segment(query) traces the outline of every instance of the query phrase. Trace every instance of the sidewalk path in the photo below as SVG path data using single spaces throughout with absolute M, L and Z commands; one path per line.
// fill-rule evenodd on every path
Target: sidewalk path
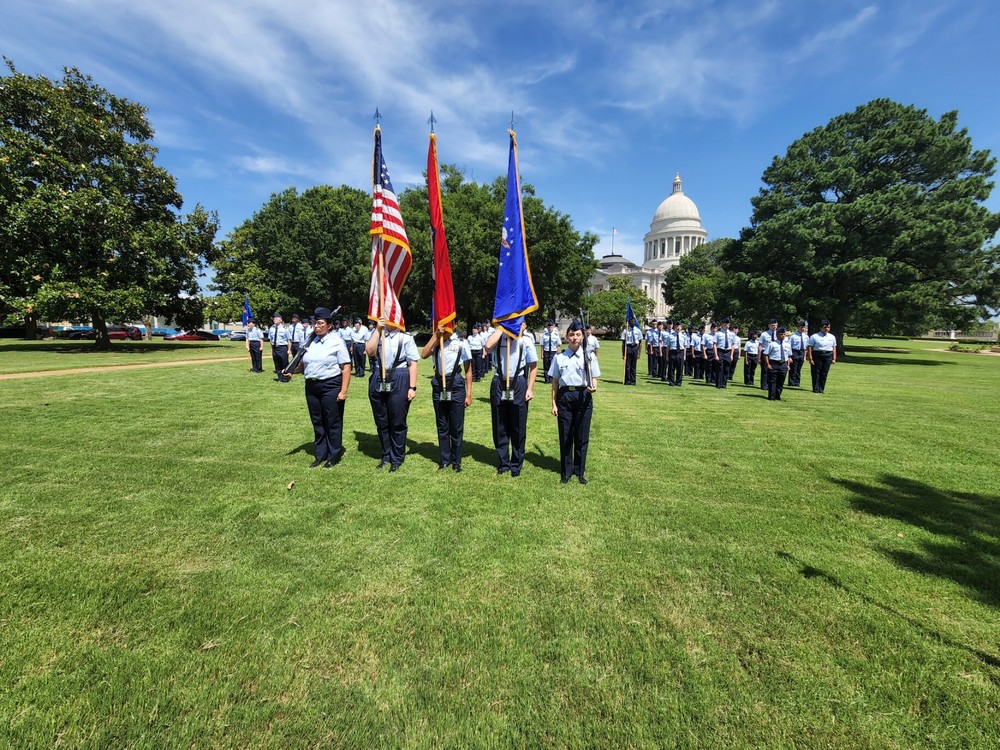
M 124 365 L 113 365 L 75 368 L 71 369 L 36 371 L 17 373 L 0 374 L 0 380 L 18 379 L 100 372 L 191 365 L 200 365 L 221 362 L 243 361 L 247 359 L 245 356 L 220 358 L 184 360 L 166 362 Z

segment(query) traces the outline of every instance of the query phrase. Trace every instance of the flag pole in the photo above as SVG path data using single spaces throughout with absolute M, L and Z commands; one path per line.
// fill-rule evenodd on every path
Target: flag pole
M 380 233 L 378 237 L 378 252 L 379 320 L 381 322 L 385 320 L 384 282 L 385 278 L 385 263 L 383 247 L 383 237 Z M 380 352 L 381 383 L 385 384 L 386 372 L 386 365 L 385 358 L 386 346 L 385 337 L 386 329 L 383 323 L 383 329 L 380 335 L 379 342 L 381 351 Z

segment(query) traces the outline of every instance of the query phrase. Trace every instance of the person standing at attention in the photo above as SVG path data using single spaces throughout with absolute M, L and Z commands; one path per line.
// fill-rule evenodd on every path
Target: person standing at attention
M 366 355 L 375 358 L 369 381 L 369 398 L 381 448 L 381 457 L 378 469 L 388 465 L 390 473 L 397 471 L 404 461 L 407 431 L 407 418 L 410 404 L 416 394 L 418 353 L 412 336 L 399 329 L 387 330 L 385 319 L 379 319 L 375 328 L 366 342 Z
M 550 368 L 552 391 L 551 414 L 557 418 L 561 460 L 561 483 L 568 483 L 570 477 L 575 475 L 581 484 L 587 484 L 585 473 L 593 406 L 593 395 L 596 391 L 600 370 L 596 357 L 586 350 L 581 322 L 574 320 L 567 329 L 568 348 L 555 357 Z
M 290 343 L 287 329 L 283 324 L 282 314 L 276 312 L 273 317 L 273 324 L 268 333 L 268 339 L 271 346 L 272 359 L 278 382 L 287 382 L 288 380 L 284 373 L 289 361 Z
M 259 373 L 263 372 L 262 365 L 262 347 L 264 336 L 261 330 L 256 325 L 256 321 L 252 318 L 248 319 L 246 334 L 246 348 L 250 358 L 250 369 L 252 373 Z
M 351 377 L 351 357 L 343 340 L 335 331 L 331 311 L 327 308 L 317 308 L 314 313 L 316 319 L 314 329 L 316 336 L 306 350 L 297 370 L 305 375 L 305 394 L 309 415 L 314 431 L 314 460 L 309 467 L 331 469 L 340 461 L 344 453 L 342 440 L 344 411 Z
M 830 320 L 823 320 L 821 324 L 821 331 L 809 337 L 808 341 L 807 352 L 811 370 L 812 392 L 824 394 L 828 374 L 832 365 L 836 363 L 837 349 L 837 339 L 830 331 Z
M 461 466 L 465 411 L 472 403 L 473 397 L 472 388 L 472 353 L 467 341 L 463 341 L 442 326 L 435 333 L 421 351 L 421 358 L 433 357 L 434 375 L 432 379 L 432 399 L 435 415 L 440 455 L 438 470 L 451 468 L 456 472 L 461 472 Z

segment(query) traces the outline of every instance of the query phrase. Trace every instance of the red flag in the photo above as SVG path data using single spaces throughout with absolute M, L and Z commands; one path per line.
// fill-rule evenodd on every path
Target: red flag
M 368 317 L 373 320 L 384 318 L 389 326 L 405 331 L 405 323 L 398 296 L 411 269 L 412 256 L 398 203 L 382 153 L 380 128 L 376 127 L 374 135 L 375 145 L 373 164 L 373 203 L 370 233 L 372 237 L 372 276 L 369 302 Z
M 430 133 L 427 174 L 430 220 L 433 252 L 432 271 L 434 286 L 433 305 L 434 331 L 443 326 L 449 332 L 453 332 L 456 314 L 453 283 L 441 201 L 439 173 L 435 133 Z

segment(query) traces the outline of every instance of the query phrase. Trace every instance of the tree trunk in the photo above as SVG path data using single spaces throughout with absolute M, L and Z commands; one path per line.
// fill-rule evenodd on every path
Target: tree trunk
M 35 316 L 32 312 L 27 312 L 25 319 L 25 323 L 24 340 L 35 340 L 37 329 L 37 320 Z
M 93 327 L 96 332 L 95 343 L 95 349 L 102 351 L 109 351 L 111 347 L 106 322 L 100 312 L 94 312 L 92 316 L 92 323 Z
M 150 317 L 141 318 L 145 328 L 145 340 L 150 341 L 152 340 L 153 317 Z

